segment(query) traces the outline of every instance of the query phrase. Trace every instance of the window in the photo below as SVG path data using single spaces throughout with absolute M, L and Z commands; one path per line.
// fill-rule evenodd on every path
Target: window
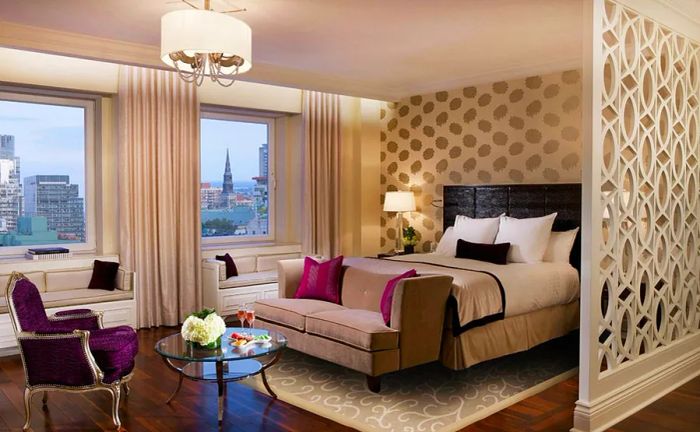
M 6 92 L 0 89 L 0 253 L 23 253 L 28 247 L 64 246 L 72 250 L 94 249 L 94 238 L 91 223 L 90 175 L 92 171 L 86 162 L 91 160 L 94 136 L 95 100 L 77 99 L 41 95 Z
M 241 240 L 273 240 L 273 192 L 270 186 L 274 178 L 272 153 L 274 146 L 270 141 L 273 136 L 274 119 L 262 117 L 242 116 L 218 112 L 205 112 L 201 120 L 201 209 L 202 235 L 204 243 L 216 243 Z

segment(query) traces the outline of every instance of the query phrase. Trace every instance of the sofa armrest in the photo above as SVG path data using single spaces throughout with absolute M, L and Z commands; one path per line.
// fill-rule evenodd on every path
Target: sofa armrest
M 304 266 L 304 258 L 297 259 L 283 260 L 278 261 L 278 282 L 279 298 L 293 298 L 299 286 L 303 272 Z
M 402 280 L 397 284 L 393 297 L 390 327 L 399 331 L 400 364 L 402 369 L 413 366 L 434 361 L 439 359 L 445 312 L 453 278 L 445 275 L 426 275 Z
M 117 275 L 116 288 L 123 291 L 133 291 L 134 287 L 134 272 L 123 269 L 125 268 L 119 267 Z
M 226 281 L 226 273 L 225 262 L 213 259 L 209 258 L 211 259 L 206 259 L 202 261 L 202 271 L 211 271 L 215 272 L 216 280 L 221 281 Z

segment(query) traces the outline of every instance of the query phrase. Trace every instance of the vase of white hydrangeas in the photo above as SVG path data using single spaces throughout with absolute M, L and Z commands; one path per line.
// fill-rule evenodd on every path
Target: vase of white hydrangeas
M 188 341 L 196 347 L 210 350 L 219 348 L 221 345 L 221 339 L 226 330 L 226 325 L 223 319 L 215 313 L 215 309 L 205 309 L 201 311 L 195 312 L 188 316 L 182 326 L 181 334 L 184 340 Z

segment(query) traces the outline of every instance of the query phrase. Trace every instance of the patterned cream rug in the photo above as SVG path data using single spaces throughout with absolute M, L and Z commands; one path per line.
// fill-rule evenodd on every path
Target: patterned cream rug
M 356 372 L 292 350 L 287 350 L 278 364 L 269 369 L 267 374 L 269 383 L 282 400 L 360 431 L 431 432 L 456 431 L 489 415 L 575 375 L 578 361 L 578 333 L 570 335 L 521 353 L 483 363 L 462 371 L 452 371 L 436 363 L 390 374 L 383 377 L 381 394 L 373 394 L 366 389 L 364 375 Z M 264 392 L 260 377 L 243 382 Z

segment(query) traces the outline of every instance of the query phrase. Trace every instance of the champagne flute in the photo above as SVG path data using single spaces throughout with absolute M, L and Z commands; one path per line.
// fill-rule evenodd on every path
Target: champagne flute
M 239 320 L 241 324 L 241 328 L 244 328 L 244 322 L 246 318 L 246 309 L 245 305 L 240 305 L 237 312 L 237 317 Z
M 245 312 L 245 318 L 247 322 L 248 322 L 251 329 L 254 328 L 255 314 L 254 310 L 252 309 L 247 309 Z

